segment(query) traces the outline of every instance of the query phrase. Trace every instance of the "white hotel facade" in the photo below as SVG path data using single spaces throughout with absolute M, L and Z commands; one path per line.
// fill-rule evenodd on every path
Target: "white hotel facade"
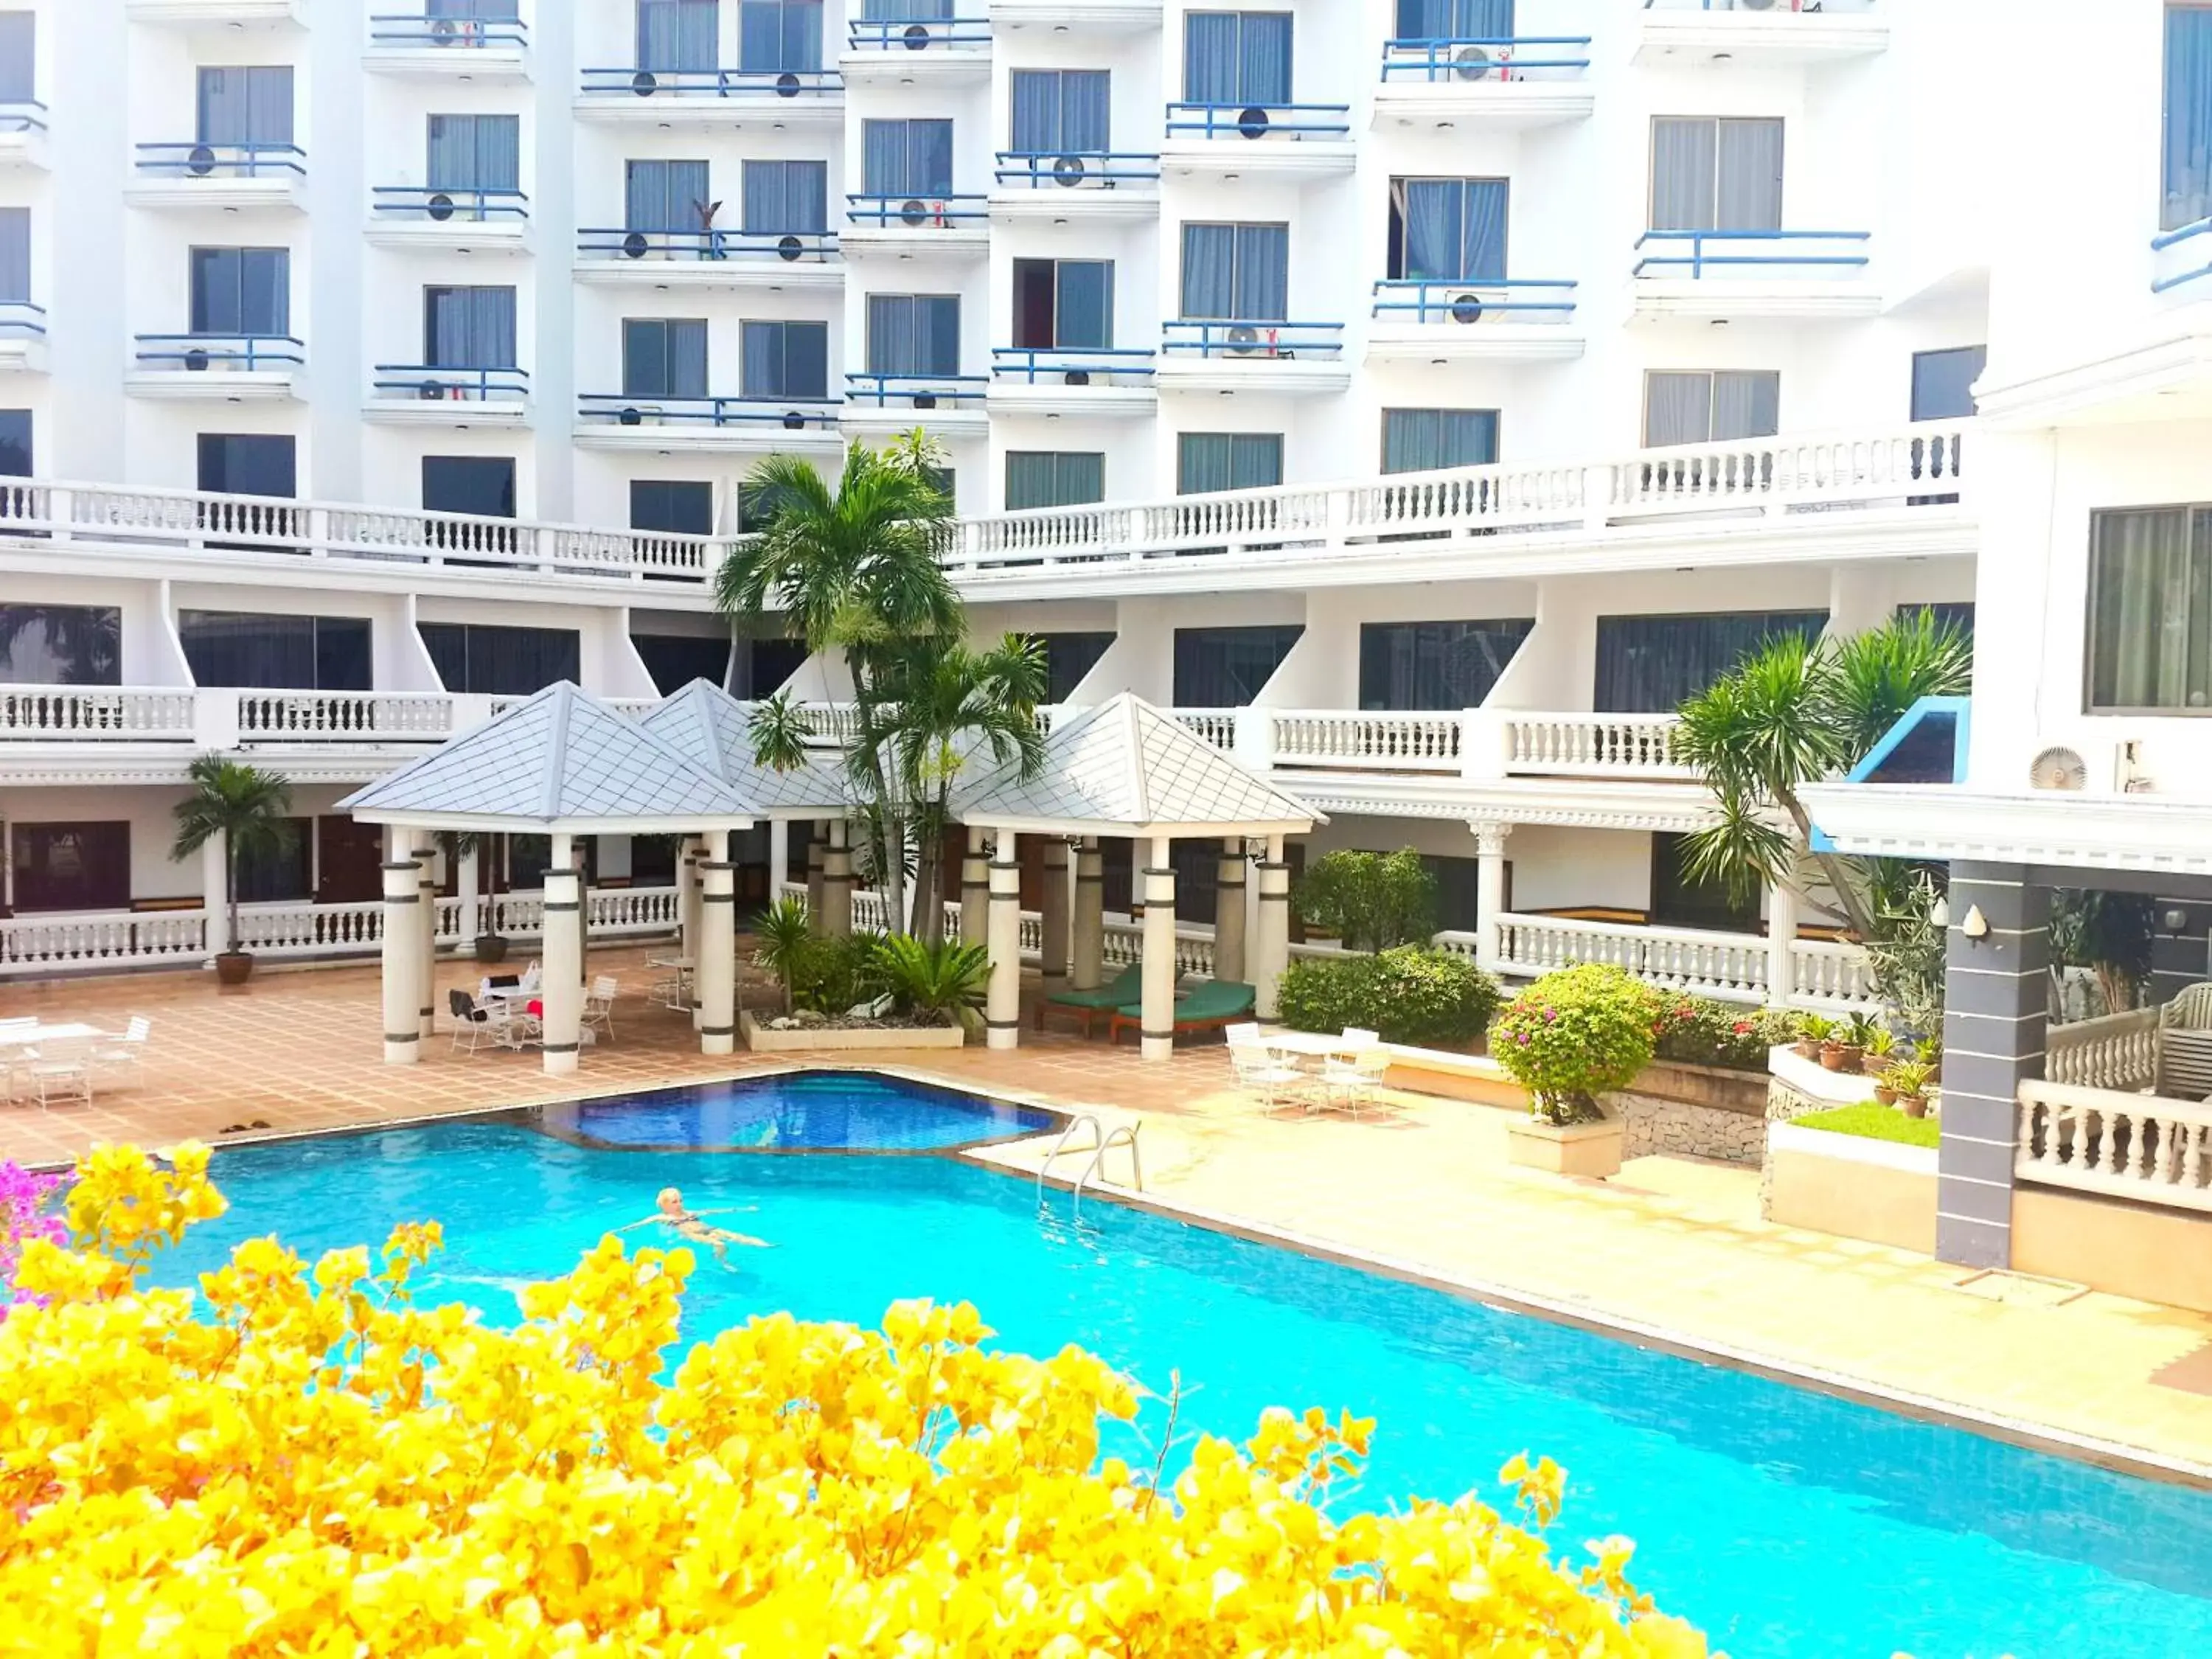
M 328 807 L 356 785 L 553 678 L 641 702 L 699 676 L 835 701 L 836 674 L 774 643 L 729 645 L 708 591 L 755 461 L 927 427 L 946 447 L 962 520 L 953 562 L 979 632 L 1042 635 L 1062 705 L 1133 690 L 1185 717 L 1329 815 L 1302 848 L 1413 847 L 1438 860 L 1452 931 L 1508 972 L 1596 956 L 1740 1000 L 1848 1009 L 1872 1000 L 1861 958 L 1770 898 L 1752 911 L 1683 884 L 1671 848 L 1707 803 L 1670 752 L 1671 708 L 1765 633 L 1861 630 L 1911 606 L 1972 622 L 1979 639 L 1968 759 L 1946 787 L 1839 789 L 1827 803 L 1840 841 L 2014 870 L 2108 868 L 2179 896 L 2161 951 L 2179 979 L 2202 977 L 2212 830 L 2212 150 L 2205 8 L 2124 0 L 2100 12 L 2098 65 L 2054 120 L 2047 49 L 2080 15 L 2045 0 L 1279 0 L 1249 8 L 1115 0 L 21 0 L 0 9 L 0 469 L 25 476 L 0 490 L 0 976 L 206 954 L 208 870 L 168 860 L 169 813 L 192 755 L 220 749 L 285 772 L 307 826 L 297 859 L 254 874 L 255 949 L 313 956 L 374 936 L 375 848 Z M 668 853 L 610 841 L 594 853 L 603 926 L 664 919 Z M 2054 745 L 2083 761 L 2063 839 L 2030 771 Z M 742 851 L 756 895 L 804 861 L 763 829 Z M 481 925 L 474 866 L 449 872 L 451 937 Z M 1951 1248 L 1989 1250 L 1960 1211 Z

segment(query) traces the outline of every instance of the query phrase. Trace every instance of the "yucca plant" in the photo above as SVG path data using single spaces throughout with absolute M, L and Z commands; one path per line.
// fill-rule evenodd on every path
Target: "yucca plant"
M 776 975 L 783 994 L 784 1012 L 790 1015 L 793 1007 L 792 971 L 812 938 L 811 923 L 805 902 L 794 896 L 787 896 L 766 908 L 753 924 L 757 945 L 754 963 Z
M 876 947 L 877 968 L 896 1006 L 909 1012 L 939 1015 L 973 1029 L 992 969 L 987 948 L 951 939 L 925 941 L 908 934 L 882 937 Z

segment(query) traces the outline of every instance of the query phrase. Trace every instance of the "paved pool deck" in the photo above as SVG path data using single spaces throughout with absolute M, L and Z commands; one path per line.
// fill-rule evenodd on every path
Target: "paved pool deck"
M 1760 1218 L 1757 1170 L 1670 1157 L 1634 1159 L 1611 1182 L 1578 1182 L 1508 1166 L 1504 1109 L 1395 1091 L 1361 1120 L 1258 1107 L 1235 1088 L 1218 1042 L 1186 1048 L 1166 1064 L 1145 1065 L 1131 1048 L 1024 1030 L 1021 1050 L 898 1051 L 866 1057 L 872 1065 L 1141 1127 L 1146 1202 L 1580 1320 L 1880 1395 L 2153 1461 L 2212 1480 L 2212 1317 L 2096 1292 L 2065 1297 L 2032 1282 L 1985 1278 L 1908 1252 L 1768 1224 Z M 594 951 L 591 969 L 622 979 L 614 1042 L 585 1051 L 579 1077 L 548 1079 L 535 1054 L 454 1054 L 443 1012 L 447 988 L 473 987 L 482 969 L 471 962 L 439 963 L 440 1035 L 416 1066 L 384 1066 L 374 968 L 264 973 L 240 992 L 219 992 L 208 975 L 147 975 L 0 987 L 0 1017 L 27 1013 L 119 1028 L 131 1012 L 151 1016 L 154 1034 L 138 1079 L 100 1089 L 91 1107 L 0 1107 L 0 1157 L 27 1164 L 67 1161 L 98 1141 L 242 1140 L 472 1112 L 785 1068 L 810 1056 L 700 1056 L 686 1017 L 646 1004 L 646 950 Z M 1030 1142 L 987 1155 L 1012 1171 L 1033 1170 L 1042 1149 Z M 750 981 L 747 1006 L 765 1006 L 769 991 Z

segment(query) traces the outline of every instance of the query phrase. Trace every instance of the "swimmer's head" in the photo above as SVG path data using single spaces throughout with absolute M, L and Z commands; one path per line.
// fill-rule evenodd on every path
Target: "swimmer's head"
M 674 1187 L 661 1189 L 657 1198 L 658 1207 L 663 1213 L 672 1215 L 680 1214 L 684 1210 L 680 1189 Z

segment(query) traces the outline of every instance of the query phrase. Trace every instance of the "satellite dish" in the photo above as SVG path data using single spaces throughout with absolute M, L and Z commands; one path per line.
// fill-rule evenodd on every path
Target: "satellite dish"
M 2073 750 L 2062 746 L 2050 747 L 2039 753 L 2030 767 L 2030 782 L 2038 789 L 2076 792 L 2085 789 L 2087 780 L 2087 767 L 2082 757 Z

